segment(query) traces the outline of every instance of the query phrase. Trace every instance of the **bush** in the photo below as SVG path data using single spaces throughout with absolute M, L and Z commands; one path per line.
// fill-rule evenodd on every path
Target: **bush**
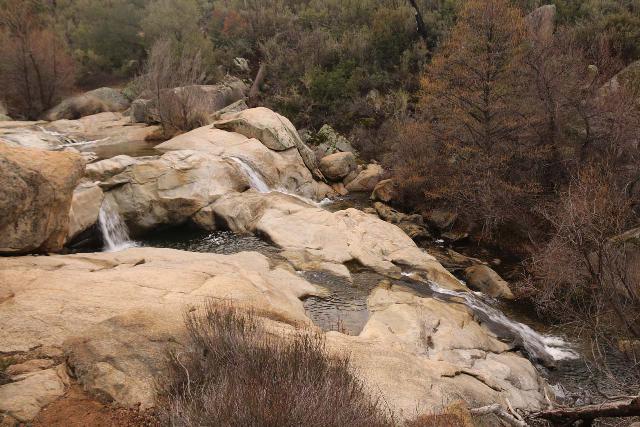
M 331 355 L 327 350 L 322 336 L 304 330 L 283 339 L 267 331 L 254 312 L 241 310 L 231 305 L 211 302 L 185 316 L 189 339 L 185 349 L 170 355 L 169 374 L 165 383 L 161 387 L 161 416 L 164 423 L 176 426 L 364 426 L 379 426 L 391 424 L 381 404 L 367 395 L 362 382 L 356 377 L 350 365 L 348 357 Z
M 179 132 L 188 131 L 207 124 L 208 119 L 204 102 L 197 89 L 192 86 L 201 84 L 205 81 L 206 77 L 199 50 L 183 50 L 180 55 L 174 55 L 171 40 L 161 39 L 153 45 L 146 63 L 144 73 L 138 80 L 138 87 L 152 98 L 153 102 L 157 109 L 158 120 L 162 124 L 164 132 L 167 137 Z

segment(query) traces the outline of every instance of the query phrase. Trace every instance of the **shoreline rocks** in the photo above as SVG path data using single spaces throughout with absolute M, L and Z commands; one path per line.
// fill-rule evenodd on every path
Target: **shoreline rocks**
M 73 193 L 84 172 L 84 162 L 80 155 L 72 153 L 46 151 L 11 147 L 0 142 L 0 254 L 20 254 L 32 252 L 56 252 L 62 249 L 69 230 L 69 214 Z
M 72 374 L 83 387 L 102 400 L 129 407 L 149 408 L 155 404 L 155 379 L 163 376 L 165 351 L 180 348 L 184 331 L 181 315 L 211 298 L 253 308 L 265 324 L 279 335 L 296 333 L 296 326 L 314 328 L 306 314 L 301 300 L 308 295 L 322 295 L 322 291 L 286 268 L 272 267 L 263 255 L 250 252 L 222 255 L 153 248 L 133 248 L 121 252 L 54 256 L 0 258 L 0 291 L 12 292 L 11 302 L 0 302 L 0 352 L 19 352 L 42 346 L 62 346 Z M 367 302 L 371 315 L 360 336 L 350 336 L 335 332 L 326 332 L 328 349 L 342 353 L 349 351 L 354 366 L 372 394 L 383 397 L 400 419 L 411 418 L 416 405 L 432 408 L 461 397 L 476 406 L 509 400 L 515 409 L 529 409 L 543 406 L 545 383 L 528 360 L 512 352 L 511 348 L 474 320 L 469 310 L 464 306 L 419 296 L 403 286 L 380 285 L 370 296 Z M 20 381 L 0 386 L 0 394 L 10 392 L 18 397 L 22 406 L 41 396 L 38 388 L 29 386 L 19 395 L 14 392 Z M 13 409 L 9 413 L 26 421 L 38 412 L 34 411 L 21 415 Z M 48 375 L 53 367 L 27 375 Z M 51 398 L 61 395 L 63 388 L 56 389 Z

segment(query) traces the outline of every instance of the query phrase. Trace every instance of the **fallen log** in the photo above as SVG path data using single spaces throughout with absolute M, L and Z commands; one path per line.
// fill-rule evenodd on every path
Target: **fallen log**
M 518 419 L 514 416 L 509 413 L 499 404 L 495 404 L 487 406 L 471 409 L 470 411 L 471 415 L 480 416 L 491 414 L 495 415 L 504 421 L 511 426 L 516 427 L 526 427 L 529 425 L 523 421 Z
M 590 425 L 593 420 L 604 417 L 627 417 L 640 416 L 640 396 L 597 404 L 578 407 L 557 408 L 546 410 L 531 414 L 531 418 L 536 418 L 545 419 L 554 423 L 565 425 L 571 424 L 577 421 L 583 421 L 583 425 Z

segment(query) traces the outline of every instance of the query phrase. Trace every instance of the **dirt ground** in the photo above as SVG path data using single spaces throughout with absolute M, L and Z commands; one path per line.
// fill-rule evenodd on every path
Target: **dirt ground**
M 133 409 L 126 409 L 104 404 L 89 396 L 77 385 L 72 385 L 61 398 L 44 408 L 32 423 L 32 427 L 155 427 L 160 425 L 154 417 L 150 414 L 141 413 Z

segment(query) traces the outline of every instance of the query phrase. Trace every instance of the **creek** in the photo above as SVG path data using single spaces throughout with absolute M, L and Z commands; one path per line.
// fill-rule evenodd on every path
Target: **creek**
M 388 284 L 403 287 L 423 297 L 433 298 L 450 303 L 464 304 L 472 311 L 476 320 L 487 327 L 501 340 L 510 344 L 533 362 L 549 381 L 560 396 L 581 396 L 589 393 L 592 375 L 581 356 L 583 351 L 578 340 L 551 333 L 551 329 L 529 309 L 518 306 L 519 302 L 503 303 L 479 293 L 450 291 L 434 283 L 417 280 L 410 271 L 404 272 L 402 279 L 392 279 L 361 267 L 350 266 L 352 281 L 321 271 L 302 271 L 298 272 L 310 282 L 320 286 L 326 291 L 324 295 L 308 297 L 302 302 L 310 319 L 324 330 L 334 330 L 357 336 L 365 326 L 369 318 L 367 299 L 371 292 L 384 281 Z M 280 255 L 280 249 L 254 235 L 241 235 L 228 231 L 207 232 L 185 225 L 155 230 L 139 241 L 133 242 L 129 239 L 125 224 L 115 211 L 104 204 L 100 212 L 99 225 L 105 250 L 115 251 L 136 245 L 179 249 L 187 251 L 226 254 L 248 251 L 255 251 L 264 255 L 275 265 L 288 262 Z M 332 202 L 312 203 L 331 211 L 349 208 L 363 209 L 371 206 L 368 196 L 355 194 Z M 264 193 L 274 191 L 251 166 L 239 158 L 230 158 L 237 163 L 247 176 L 253 188 Z M 442 242 L 434 240 L 425 244 L 442 246 Z

